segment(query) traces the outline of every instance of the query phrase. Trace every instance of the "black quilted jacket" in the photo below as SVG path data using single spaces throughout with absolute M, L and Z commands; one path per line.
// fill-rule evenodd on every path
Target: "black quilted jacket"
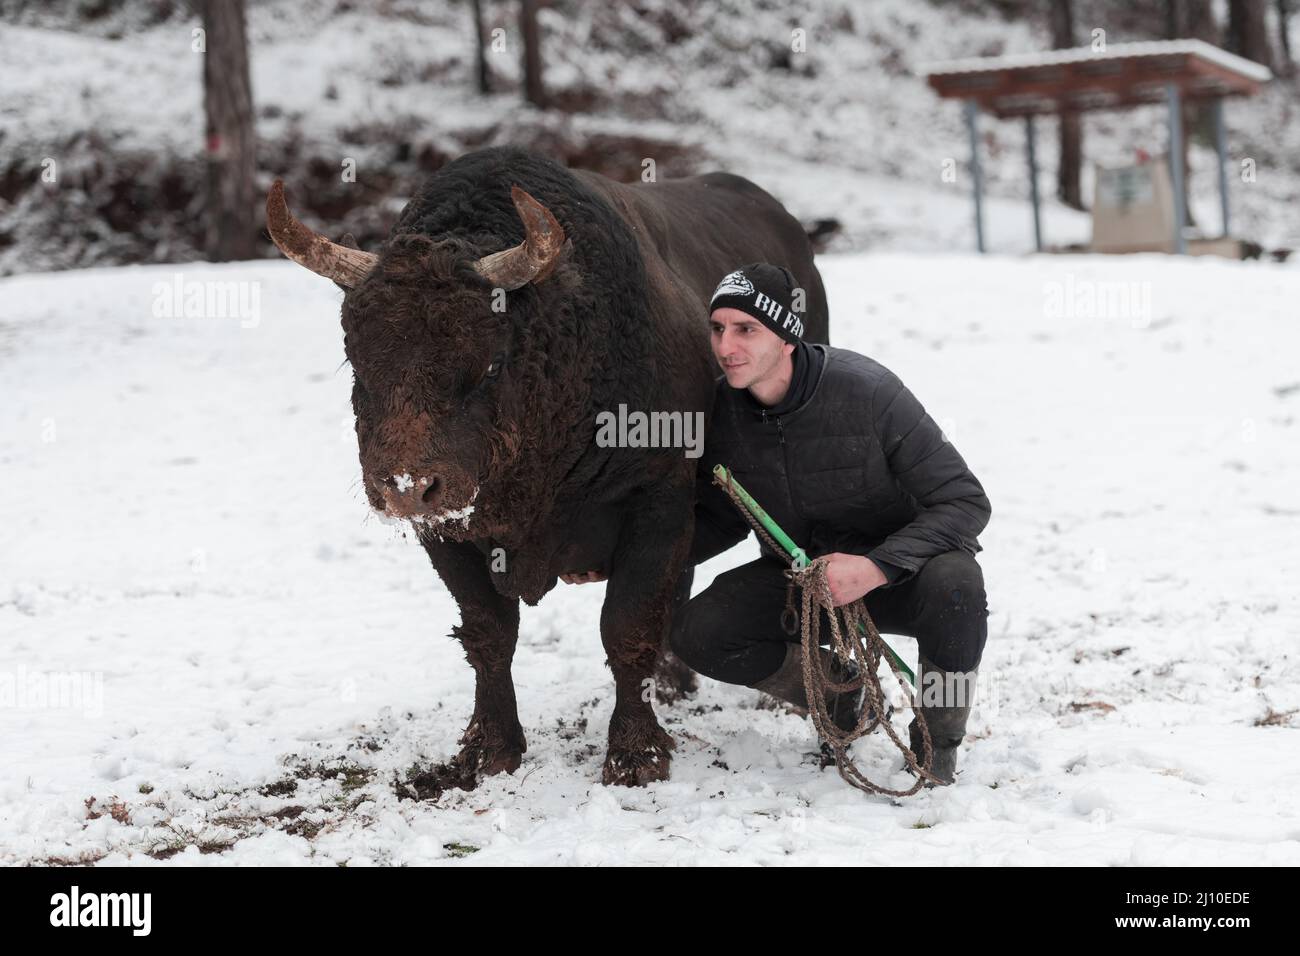
M 719 376 L 711 423 L 700 465 L 691 565 L 705 561 L 745 539 L 750 529 L 721 490 L 712 485 L 712 467 L 721 462 L 811 558 L 836 551 L 865 555 L 879 565 L 892 585 L 910 578 L 933 556 L 962 548 L 973 555 L 981 549 L 977 539 L 992 513 L 983 488 L 955 448 L 900 379 L 879 363 L 853 351 L 817 344 L 822 356 L 820 374 L 807 401 L 777 416 L 762 408 L 742 389 L 733 389 Z M 764 544 L 762 554 L 775 558 Z

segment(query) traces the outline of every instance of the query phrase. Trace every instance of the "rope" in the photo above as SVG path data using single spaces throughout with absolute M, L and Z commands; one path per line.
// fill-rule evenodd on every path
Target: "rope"
M 796 632 L 796 615 L 801 622 L 804 688 L 816 734 L 832 751 L 839 773 L 850 785 L 865 792 L 901 797 L 916 794 L 926 782 L 944 783 L 932 774 L 933 746 L 925 717 L 919 709 L 900 669 L 890 655 L 861 598 L 835 608 L 827 576 L 825 558 L 817 558 L 804 568 L 791 567 L 783 572 L 788 581 L 785 607 L 781 616 L 781 626 L 788 635 Z M 881 723 L 917 779 L 909 790 L 892 790 L 870 782 L 847 753 L 853 742 L 871 733 Z M 878 670 L 883 655 L 914 712 L 922 739 L 922 756 L 920 762 L 909 746 L 903 743 L 889 720 L 882 717 L 886 713 Z M 826 700 L 826 692 L 845 693 L 864 687 L 867 706 L 863 707 L 856 726 L 847 732 L 835 725 Z M 855 661 L 859 675 L 846 683 L 837 683 L 820 667 L 820 616 L 824 609 L 830 624 L 830 648 L 842 666 Z M 723 490 L 761 540 L 793 566 L 793 562 L 750 511 L 732 487 L 729 470 L 723 480 L 715 474 L 712 482 Z M 800 613 L 795 612 L 794 588 L 801 589 Z M 879 716 L 874 721 L 867 718 L 871 711 Z

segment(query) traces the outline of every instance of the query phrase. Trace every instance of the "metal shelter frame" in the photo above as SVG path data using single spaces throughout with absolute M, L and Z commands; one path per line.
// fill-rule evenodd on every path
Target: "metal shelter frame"
M 1223 100 L 1231 96 L 1252 96 L 1273 77 L 1268 68 L 1199 40 L 1171 40 L 1109 45 L 1103 49 L 1077 48 L 1030 54 L 957 60 L 923 67 L 929 83 L 941 98 L 962 100 L 968 136 L 977 250 L 984 253 L 983 180 L 978 147 L 978 115 L 983 111 L 1001 119 L 1024 118 L 1036 251 L 1043 250 L 1040 199 L 1037 181 L 1035 116 L 1123 108 L 1164 102 L 1168 105 L 1169 155 L 1175 210 L 1174 249 L 1186 253 L 1182 149 L 1182 101 L 1212 101 L 1214 109 L 1222 233 L 1228 237 L 1229 221 Z

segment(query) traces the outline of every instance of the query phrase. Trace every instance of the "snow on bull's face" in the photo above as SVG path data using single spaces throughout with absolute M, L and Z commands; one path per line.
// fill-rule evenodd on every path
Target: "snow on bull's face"
M 344 347 L 354 375 L 352 399 L 365 492 L 372 507 L 385 517 L 418 522 L 442 535 L 463 539 L 486 531 L 474 503 L 484 485 L 505 473 L 519 449 L 524 400 L 516 394 L 521 384 L 512 377 L 509 324 L 489 307 L 491 291 L 473 277 L 437 278 L 451 264 L 438 262 L 438 248 L 422 236 L 422 240 L 391 251 L 378 270 L 345 296 L 343 308 Z

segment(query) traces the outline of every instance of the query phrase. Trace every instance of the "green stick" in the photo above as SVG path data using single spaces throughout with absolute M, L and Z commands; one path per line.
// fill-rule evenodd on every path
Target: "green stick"
M 713 469 L 713 473 L 731 487 L 745 506 L 776 541 L 784 547 L 792 559 L 793 567 L 800 569 L 807 567 L 811 562 L 802 548 L 800 548 L 735 479 L 723 465 L 719 464 Z M 916 684 L 915 675 L 911 668 L 907 665 L 882 637 L 882 643 L 895 664 L 904 672 L 914 689 Z M 859 622 L 859 630 L 865 637 L 865 630 Z

